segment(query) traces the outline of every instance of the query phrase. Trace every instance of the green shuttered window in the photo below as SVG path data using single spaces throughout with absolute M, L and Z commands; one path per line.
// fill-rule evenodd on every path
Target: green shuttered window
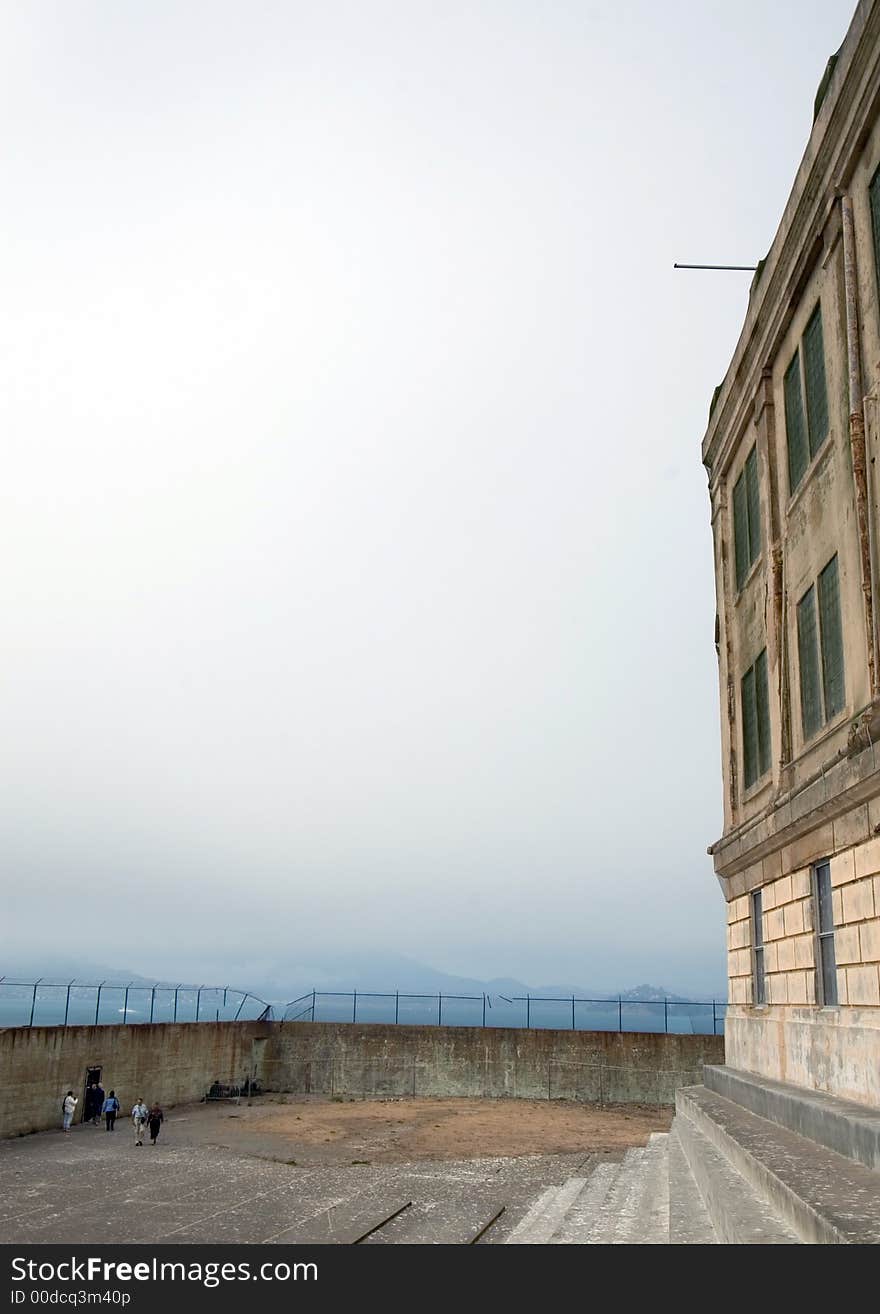
M 744 775 L 744 785 L 747 790 L 769 770 L 771 761 L 769 703 L 766 650 L 765 648 L 741 680 L 741 699 Z
M 759 656 L 755 665 L 756 704 L 758 729 L 758 763 L 759 775 L 764 775 L 770 768 L 771 763 L 770 740 L 770 721 L 766 648 Z
M 802 396 L 800 372 L 800 355 L 798 351 L 786 372 L 784 381 L 785 415 L 788 451 L 789 484 L 790 492 L 794 492 L 801 480 L 809 463 L 808 445 Z
M 811 460 L 819 450 L 828 434 L 829 423 L 821 305 L 817 305 L 807 325 L 800 348 L 796 351 L 784 377 L 784 396 L 790 493 L 794 493 L 801 481 Z
M 752 447 L 734 487 L 733 502 L 736 581 L 737 589 L 741 588 L 751 567 L 760 554 L 761 542 L 760 506 L 756 447 Z
M 815 591 L 812 585 L 797 606 L 797 619 L 803 739 L 808 740 L 814 735 L 823 723 L 818 657 Z
M 826 723 L 839 714 L 845 708 L 845 682 L 838 560 L 836 554 L 821 573 L 816 585 L 810 587 L 797 605 L 797 625 L 803 736 L 807 741 Z
M 804 374 L 806 389 L 806 403 L 810 456 L 814 456 L 819 449 L 828 433 L 828 415 L 821 308 L 817 306 L 805 330 L 803 341 Z
M 818 592 L 825 719 L 829 720 L 843 710 L 845 704 L 844 683 L 844 658 L 839 589 L 838 560 L 836 555 L 820 574 L 818 581 Z
M 872 225 L 875 266 L 875 277 L 880 285 L 880 168 L 875 173 L 869 186 L 869 194 Z

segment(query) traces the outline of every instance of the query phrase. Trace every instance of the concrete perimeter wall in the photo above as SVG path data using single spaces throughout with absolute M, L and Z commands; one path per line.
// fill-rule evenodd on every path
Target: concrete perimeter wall
M 701 1083 L 703 1063 L 724 1063 L 723 1037 L 486 1028 L 430 1027 L 313 1023 L 275 1024 L 248 1022 L 77 1027 L 10 1028 L 0 1031 L 0 1138 L 59 1126 L 61 1097 L 71 1087 L 82 1103 L 87 1067 L 100 1066 L 105 1090 L 115 1089 L 126 1117 L 138 1095 L 168 1107 L 201 1099 L 213 1081 L 240 1082 L 254 1071 L 266 1090 L 348 1096 L 471 1096 L 572 1099 L 593 1102 L 673 1104 L 677 1087 Z
M 249 1071 L 252 1058 L 262 1047 L 258 1041 L 269 1033 L 265 1023 L 220 1023 L 14 1028 L 0 1030 L 0 1138 L 60 1126 L 62 1096 L 71 1088 L 79 1100 L 75 1121 L 81 1120 L 86 1071 L 90 1066 L 101 1066 L 104 1091 L 114 1088 L 122 1106 L 121 1115 L 127 1117 L 138 1095 L 167 1106 L 200 1099 L 215 1078 L 222 1082 L 241 1081 Z
M 267 1049 L 264 1068 L 266 1085 L 276 1090 L 333 1095 L 470 1096 L 571 1099 L 592 1102 L 674 1104 L 676 1088 L 702 1082 L 702 1065 L 723 1063 L 724 1037 L 703 1036 L 515 1029 L 309 1023 L 292 1023 L 277 1029 Z

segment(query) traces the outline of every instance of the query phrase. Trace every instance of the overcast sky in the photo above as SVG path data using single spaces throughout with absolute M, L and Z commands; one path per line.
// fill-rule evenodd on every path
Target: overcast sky
M 631 0 L 323 0 L 270 3 L 5 0 L 0 9 L 0 405 L 4 430 L 2 763 L 3 962 L 75 954 L 145 973 L 223 981 L 310 965 L 354 948 L 403 953 L 454 973 L 625 987 L 646 980 L 680 989 L 718 989 L 724 981 L 724 905 L 705 849 L 721 832 L 721 790 L 711 542 L 701 446 L 712 389 L 724 375 L 746 311 L 749 274 L 673 272 L 674 260 L 753 264 L 768 250 L 810 131 L 814 91 L 850 20 L 855 0 Z

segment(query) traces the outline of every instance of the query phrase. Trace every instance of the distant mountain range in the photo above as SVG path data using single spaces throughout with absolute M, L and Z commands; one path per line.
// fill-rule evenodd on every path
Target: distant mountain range
M 683 1003 L 726 998 L 724 987 L 691 995 L 671 992 L 662 986 L 643 984 L 622 988 L 588 986 L 568 981 L 531 986 L 516 978 L 475 979 L 449 974 L 402 956 L 359 953 L 331 959 L 324 955 L 319 964 L 281 964 L 261 965 L 261 970 L 223 981 L 221 972 L 213 978 L 150 977 L 125 969 L 79 959 L 48 956 L 46 960 L 0 958 L 0 976 L 9 981 L 32 982 L 38 979 L 65 984 L 69 981 L 143 986 L 162 985 L 226 985 L 249 992 L 277 1005 L 312 993 L 388 993 L 465 996 L 569 998 L 573 995 L 580 999 Z

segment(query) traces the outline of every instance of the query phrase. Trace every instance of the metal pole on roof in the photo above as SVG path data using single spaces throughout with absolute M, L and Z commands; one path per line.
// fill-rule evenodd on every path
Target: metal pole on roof
M 696 264 L 685 264 L 676 262 L 673 266 L 674 269 L 703 270 L 747 271 L 755 271 L 758 266 L 732 265 Z

